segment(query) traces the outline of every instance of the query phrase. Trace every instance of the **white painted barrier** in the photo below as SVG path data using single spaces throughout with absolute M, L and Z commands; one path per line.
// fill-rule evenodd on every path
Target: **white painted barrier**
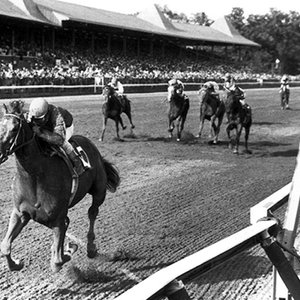
M 269 212 L 282 205 L 287 201 L 291 186 L 291 182 L 258 204 L 251 208 L 251 221 L 252 225 L 214 244 L 203 249 L 198 252 L 183 259 L 157 272 L 116 298 L 115 300 L 133 300 L 131 299 L 142 300 L 153 299 L 157 296 L 164 294 L 164 290 L 172 281 L 185 279 L 195 277 L 224 262 L 228 259 L 241 252 L 252 247 L 260 242 L 262 234 L 278 224 L 275 219 L 259 221 L 259 220 L 267 217 L 271 214 Z

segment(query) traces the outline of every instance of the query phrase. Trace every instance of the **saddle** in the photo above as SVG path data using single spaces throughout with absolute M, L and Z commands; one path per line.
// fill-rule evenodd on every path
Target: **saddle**
M 65 152 L 62 148 L 54 145 L 49 145 L 47 150 L 49 154 L 48 154 L 50 157 L 56 155 L 62 158 L 69 168 L 70 171 L 72 175 L 72 177 L 78 177 L 78 173 L 67 154 Z M 69 141 L 72 145 L 77 155 L 80 159 L 82 163 L 84 168 L 91 168 L 90 162 L 87 154 L 86 153 L 79 144 L 74 141 L 75 140 L 70 139 Z
M 56 155 L 63 159 L 63 160 L 66 164 L 69 170 L 72 177 L 72 184 L 71 193 L 69 201 L 69 206 L 70 206 L 73 200 L 78 188 L 78 184 L 79 180 L 78 172 L 73 165 L 73 164 L 68 156 L 62 148 L 58 146 L 50 144 L 46 142 L 41 139 L 37 139 L 37 145 L 38 143 L 40 149 L 44 156 L 51 157 Z M 87 154 L 77 142 L 71 138 L 69 141 L 72 145 L 76 153 L 80 159 L 84 167 L 84 169 L 88 168 L 92 168 Z M 36 207 L 40 207 L 40 203 L 36 203 Z

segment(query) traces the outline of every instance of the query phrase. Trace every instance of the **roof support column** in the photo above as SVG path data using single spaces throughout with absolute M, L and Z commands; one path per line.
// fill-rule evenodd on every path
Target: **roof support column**
M 43 28 L 42 33 L 41 39 L 43 40 L 41 40 L 42 48 L 42 53 L 44 53 L 45 49 L 45 31 Z
M 12 32 L 11 45 L 11 49 L 12 53 L 10 54 L 14 55 L 15 41 L 15 32 L 13 28 L 12 27 Z
M 54 51 L 55 47 L 55 30 L 53 27 L 52 32 L 52 48 Z
M 107 53 L 110 57 L 111 53 L 111 34 L 108 34 L 107 39 Z
M 139 37 L 137 39 L 137 57 L 140 57 L 140 45 L 141 41 Z
M 162 44 L 161 52 L 162 56 L 163 59 L 165 56 L 165 41 L 163 41 Z
M 93 31 L 92 30 L 91 37 L 91 47 L 90 52 L 94 53 L 95 51 L 95 35 Z
M 76 37 L 75 33 L 76 35 L 76 31 L 74 28 L 72 31 L 72 37 L 71 44 L 72 50 L 74 50 L 76 41 Z
M 149 49 L 150 53 L 150 57 L 153 57 L 153 50 L 154 46 L 153 43 L 154 45 L 153 40 L 152 38 L 150 41 L 150 51 Z
M 127 40 L 125 36 L 123 38 L 123 55 L 126 56 L 127 54 Z

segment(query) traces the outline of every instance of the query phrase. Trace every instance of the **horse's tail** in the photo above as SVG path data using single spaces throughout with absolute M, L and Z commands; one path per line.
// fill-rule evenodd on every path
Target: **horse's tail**
M 106 174 L 107 176 L 107 183 L 106 185 L 109 191 L 113 193 L 114 192 L 115 192 L 120 183 L 120 178 L 119 173 L 117 169 L 113 164 L 106 160 L 107 159 L 102 158 L 103 160 L 104 165 Z

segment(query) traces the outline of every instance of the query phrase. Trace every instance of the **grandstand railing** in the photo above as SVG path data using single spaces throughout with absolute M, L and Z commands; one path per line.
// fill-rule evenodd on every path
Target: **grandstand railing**
M 20 97 L 37 97 L 77 95 L 100 94 L 102 93 L 102 85 L 97 85 L 92 84 L 90 85 L 41 85 L 19 86 L 0 86 L 0 99 Z M 167 83 L 146 83 L 144 84 L 124 84 L 125 92 L 128 93 L 145 93 L 162 92 L 166 92 L 167 88 Z M 279 82 L 263 82 L 263 85 L 257 82 L 243 82 L 239 83 L 239 87 L 247 89 L 256 88 L 266 88 L 279 87 Z M 197 91 L 201 86 L 204 82 L 195 83 L 194 81 L 189 83 L 185 83 L 185 91 Z M 290 87 L 300 86 L 300 82 L 292 82 Z
M 220 265 L 245 250 L 249 249 L 257 244 L 261 244 L 273 264 L 277 267 L 282 278 L 288 278 L 285 283 L 293 293 L 294 300 L 298 300 L 300 296 L 299 290 L 300 286 L 300 282 L 291 265 L 289 268 L 286 258 L 275 241 L 275 237 L 279 229 L 279 222 L 274 218 L 272 213 L 287 202 L 292 185 L 290 182 L 285 186 L 250 209 L 250 218 L 252 225 L 245 228 L 238 232 L 179 261 L 155 273 L 119 296 L 115 300 L 130 300 L 134 299 L 141 300 L 158 299 L 158 297 L 168 297 L 169 300 L 173 300 L 177 299 L 186 300 L 190 299 L 187 292 L 181 293 L 186 290 L 182 282 L 187 282 Z M 288 270 L 281 270 L 282 265 L 287 266 Z M 275 246 L 277 249 L 273 252 Z M 284 300 L 288 298 L 279 298 Z

